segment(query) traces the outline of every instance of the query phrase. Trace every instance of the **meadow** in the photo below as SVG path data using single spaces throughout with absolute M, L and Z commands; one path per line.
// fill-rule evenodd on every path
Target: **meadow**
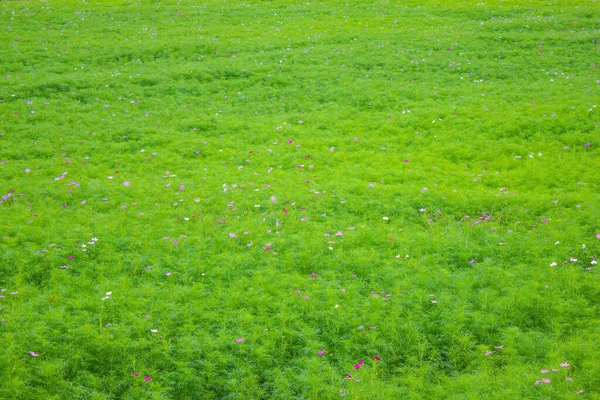
M 600 152 L 600 1 L 414 1 L 189 1 L 0 1 L 0 399 L 600 399 L 600 274 Z

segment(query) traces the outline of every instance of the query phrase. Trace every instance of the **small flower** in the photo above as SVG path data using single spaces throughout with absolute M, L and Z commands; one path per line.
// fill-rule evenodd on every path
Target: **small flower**
M 354 369 L 357 370 L 363 365 L 363 360 L 361 360 L 356 364 L 354 365 Z
M 128 181 L 124 181 L 123 185 L 127 187 L 130 186 L 130 182 Z
M 170 271 L 169 271 L 165 273 L 165 276 L 169 276 L 173 273 Z
M 139 373 L 135 372 L 131 374 L 133 375 L 132 376 L 136 377 L 140 375 Z
M 322 350 L 320 350 L 316 353 L 320 355 L 321 355 L 325 353 L 325 351 L 323 348 Z
M 382 359 L 380 357 L 375 355 L 373 358 L 375 359 L 373 360 L 379 361 Z
M 150 331 L 153 333 L 157 333 L 158 332 L 157 329 L 151 329 Z
M 567 362 L 564 362 L 559 365 L 562 367 L 568 367 L 571 365 Z
M 565 380 L 568 381 L 572 381 L 572 377 L 565 377 Z
M 491 351 L 487 351 L 485 354 L 485 356 L 489 356 L 493 353 Z
M 33 357 L 39 357 L 39 354 L 36 353 L 32 351 L 29 351 L 29 354 Z
M 182 191 L 185 189 L 184 185 L 180 185 L 179 190 Z
M 345 378 L 346 376 L 346 379 L 352 379 L 352 376 L 350 374 L 346 374 Z
M 151 381 L 151 378 L 148 376 L 146 376 L 142 379 L 144 379 L 144 381 Z
M 542 369 L 541 371 L 540 369 L 540 373 L 545 374 L 546 374 L 550 371 L 546 369 Z
M 312 273 L 311 273 L 310 277 L 313 278 L 315 278 L 315 276 L 314 272 Z
M 235 340 L 237 343 L 242 343 L 244 342 L 244 338 L 239 338 Z

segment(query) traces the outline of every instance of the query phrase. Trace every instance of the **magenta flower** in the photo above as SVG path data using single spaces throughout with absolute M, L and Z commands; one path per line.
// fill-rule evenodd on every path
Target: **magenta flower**
M 346 374 L 346 378 L 348 379 L 352 379 L 352 376 L 350 374 Z
M 151 381 L 151 378 L 148 376 L 146 376 L 142 379 L 144 379 L 144 381 Z
M 373 360 L 379 361 L 382 359 L 380 357 L 375 355 L 373 358 L 375 359 Z
M 178 245 L 179 244 L 178 241 L 174 241 L 173 243 L 174 245 Z
M 323 348 L 322 350 L 320 350 L 316 353 L 320 355 L 321 355 L 325 353 L 325 351 Z
M 179 190 L 182 191 L 185 189 L 184 185 L 180 185 Z
M 237 343 L 242 343 L 244 342 L 244 338 L 239 338 L 235 340 Z
M 312 273 L 311 273 L 310 277 L 313 278 L 315 278 L 315 276 L 314 272 Z
M 36 353 L 32 351 L 30 351 L 29 354 L 34 357 L 39 357 L 39 354 Z
M 363 365 L 363 360 L 361 360 L 356 364 L 354 365 L 354 369 L 357 370 Z
M 475 263 L 475 260 L 473 259 L 471 259 L 469 263 L 470 265 L 471 263 L 471 265 Z
M 131 374 L 133 375 L 132 376 L 136 377 L 140 375 L 139 373 L 135 372 Z
M 598 234 L 596 234 L 596 238 L 600 240 L 600 233 Z

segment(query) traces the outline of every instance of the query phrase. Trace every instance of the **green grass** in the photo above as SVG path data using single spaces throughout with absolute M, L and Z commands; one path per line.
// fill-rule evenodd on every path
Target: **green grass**
M 352 399 L 563 399 L 600 397 L 600 279 L 595 261 L 600 252 L 599 95 L 600 3 L 592 1 L 396 2 L 290 1 L 177 1 L 5 1 L 0 3 L 0 196 L 0 272 L 0 399 L 323 399 L 344 397 Z

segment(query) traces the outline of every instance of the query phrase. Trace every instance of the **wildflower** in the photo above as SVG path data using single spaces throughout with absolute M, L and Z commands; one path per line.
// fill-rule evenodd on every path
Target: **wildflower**
M 379 361 L 382 359 L 380 357 L 375 355 L 373 358 L 375 359 L 373 360 Z
M 182 191 L 185 189 L 184 185 L 180 185 L 179 190 Z
M 315 278 L 315 276 L 314 272 L 312 273 L 311 273 L 310 277 L 313 278 Z
M 157 333 L 158 332 L 157 329 L 151 329 L 152 334 L 153 333 Z
M 130 186 L 130 182 L 128 181 L 124 181 L 123 185 L 127 187 Z
M 564 362 L 559 365 L 562 367 L 568 367 L 571 365 L 567 362 Z
M 32 351 L 29 351 L 29 354 L 33 357 L 39 357 L 39 354 L 36 353 Z
M 350 374 L 346 374 L 346 378 L 348 379 L 352 379 L 352 376 Z
M 549 372 L 550 371 L 546 369 L 542 369 L 541 371 L 540 369 L 540 373 L 545 374 Z
M 321 355 L 325 353 L 325 351 L 323 348 L 322 350 L 320 350 L 316 353 L 320 355 Z
M 565 380 L 568 381 L 572 381 L 572 377 L 565 377 Z
M 489 356 L 493 353 L 491 351 L 487 351 L 485 354 L 485 356 Z
M 148 376 L 146 376 L 142 379 L 144 379 L 144 381 L 151 381 L 151 378 Z
M 169 276 L 173 273 L 170 271 L 169 271 L 165 273 L 165 276 Z
M 242 343 L 244 342 L 244 338 L 239 338 L 235 340 L 237 343 Z
M 136 377 L 140 375 L 139 373 L 135 372 L 131 374 L 133 375 L 132 376 Z
M 363 365 L 363 360 L 361 360 L 356 364 L 354 365 L 354 369 L 357 370 Z

